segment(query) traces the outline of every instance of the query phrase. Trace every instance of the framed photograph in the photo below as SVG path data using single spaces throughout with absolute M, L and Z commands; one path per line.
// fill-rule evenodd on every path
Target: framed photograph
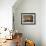
M 36 13 L 21 13 L 21 24 L 28 25 L 32 25 L 36 24 Z

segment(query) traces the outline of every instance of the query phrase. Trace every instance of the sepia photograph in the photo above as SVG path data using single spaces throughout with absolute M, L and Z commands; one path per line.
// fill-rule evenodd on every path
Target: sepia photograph
M 36 14 L 34 13 L 21 13 L 21 24 L 30 25 L 28 24 L 32 25 L 36 24 Z

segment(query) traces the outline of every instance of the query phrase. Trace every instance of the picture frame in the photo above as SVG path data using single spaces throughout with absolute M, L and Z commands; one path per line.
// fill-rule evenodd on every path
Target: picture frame
M 26 25 L 35 25 L 36 23 L 36 13 L 21 13 L 21 24 Z

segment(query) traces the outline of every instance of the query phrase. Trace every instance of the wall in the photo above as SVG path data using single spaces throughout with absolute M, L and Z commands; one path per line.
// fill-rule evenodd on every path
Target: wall
M 42 46 L 46 46 L 46 0 L 42 0 L 41 3 L 41 18 L 40 16 L 41 20 L 40 19 L 41 26 L 41 36 Z
M 22 1 L 22 0 L 18 0 L 18 2 L 15 3 L 15 5 L 13 6 L 13 14 L 14 14 L 14 19 L 15 21 L 14 21 L 14 24 L 15 24 L 15 30 L 18 30 L 18 32 L 22 32 L 23 33 L 23 36 L 24 38 L 27 38 L 35 41 L 36 46 L 41 46 L 41 28 L 40 29 L 41 1 L 40 0 L 24 0 Z M 21 13 L 36 13 L 36 25 L 23 25 L 21 24 Z M 19 2 L 19 3 L 18 3 Z
M 3 28 L 5 27 L 8 28 L 10 30 L 11 30 L 13 25 L 12 24 L 14 22 L 12 21 L 12 16 L 13 14 L 12 14 L 12 7 L 16 1 L 16 0 L 0 0 L 0 28 L 3 27 Z M 1 34 L 0 34 L 0 38 L 5 38 L 5 35 L 7 36 L 7 35 L 10 35 L 9 31 L 6 32 L 1 29 L 0 29 L 0 32 Z M 3 31 L 3 32 L 2 31 Z M 2 33 L 1 32 L 2 32 Z M 8 38 L 9 38 L 9 37 Z
M 0 0 L 0 27 L 6 27 L 10 29 L 12 29 L 12 8 L 13 4 L 17 1 L 15 0 Z

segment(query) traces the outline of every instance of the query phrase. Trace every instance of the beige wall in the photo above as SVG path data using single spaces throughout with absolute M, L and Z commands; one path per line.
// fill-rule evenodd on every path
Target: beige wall
M 15 5 L 13 6 L 14 19 L 15 19 L 14 25 L 15 24 L 15 30 L 18 30 L 19 32 L 22 32 L 25 39 L 27 37 L 28 39 L 31 39 L 35 41 L 36 44 L 36 46 L 41 46 L 40 44 L 41 44 L 41 29 L 40 29 L 41 1 L 40 0 L 23 0 L 22 2 L 21 0 L 18 0 L 18 2 L 15 3 Z M 36 13 L 36 24 L 35 25 L 23 25 L 21 24 L 21 13 Z M 19 3 L 18 3 L 19 2 Z
M 13 9 L 14 17 L 15 21 L 14 22 L 15 26 L 15 30 L 19 30 L 18 31 L 23 33 L 25 38 L 27 37 L 29 39 L 33 39 L 37 45 L 38 46 L 46 46 L 46 0 L 19 0 L 14 4 Z M 36 25 L 21 25 L 21 13 L 34 13 L 35 11 L 36 15 Z M 28 35 L 27 36 L 27 34 L 28 34 Z M 43 45 L 40 45 L 41 44 Z
M 40 22 L 41 24 L 41 34 L 42 46 L 46 46 L 46 0 L 42 0 L 41 3 L 41 18 L 40 16 L 41 20 Z

